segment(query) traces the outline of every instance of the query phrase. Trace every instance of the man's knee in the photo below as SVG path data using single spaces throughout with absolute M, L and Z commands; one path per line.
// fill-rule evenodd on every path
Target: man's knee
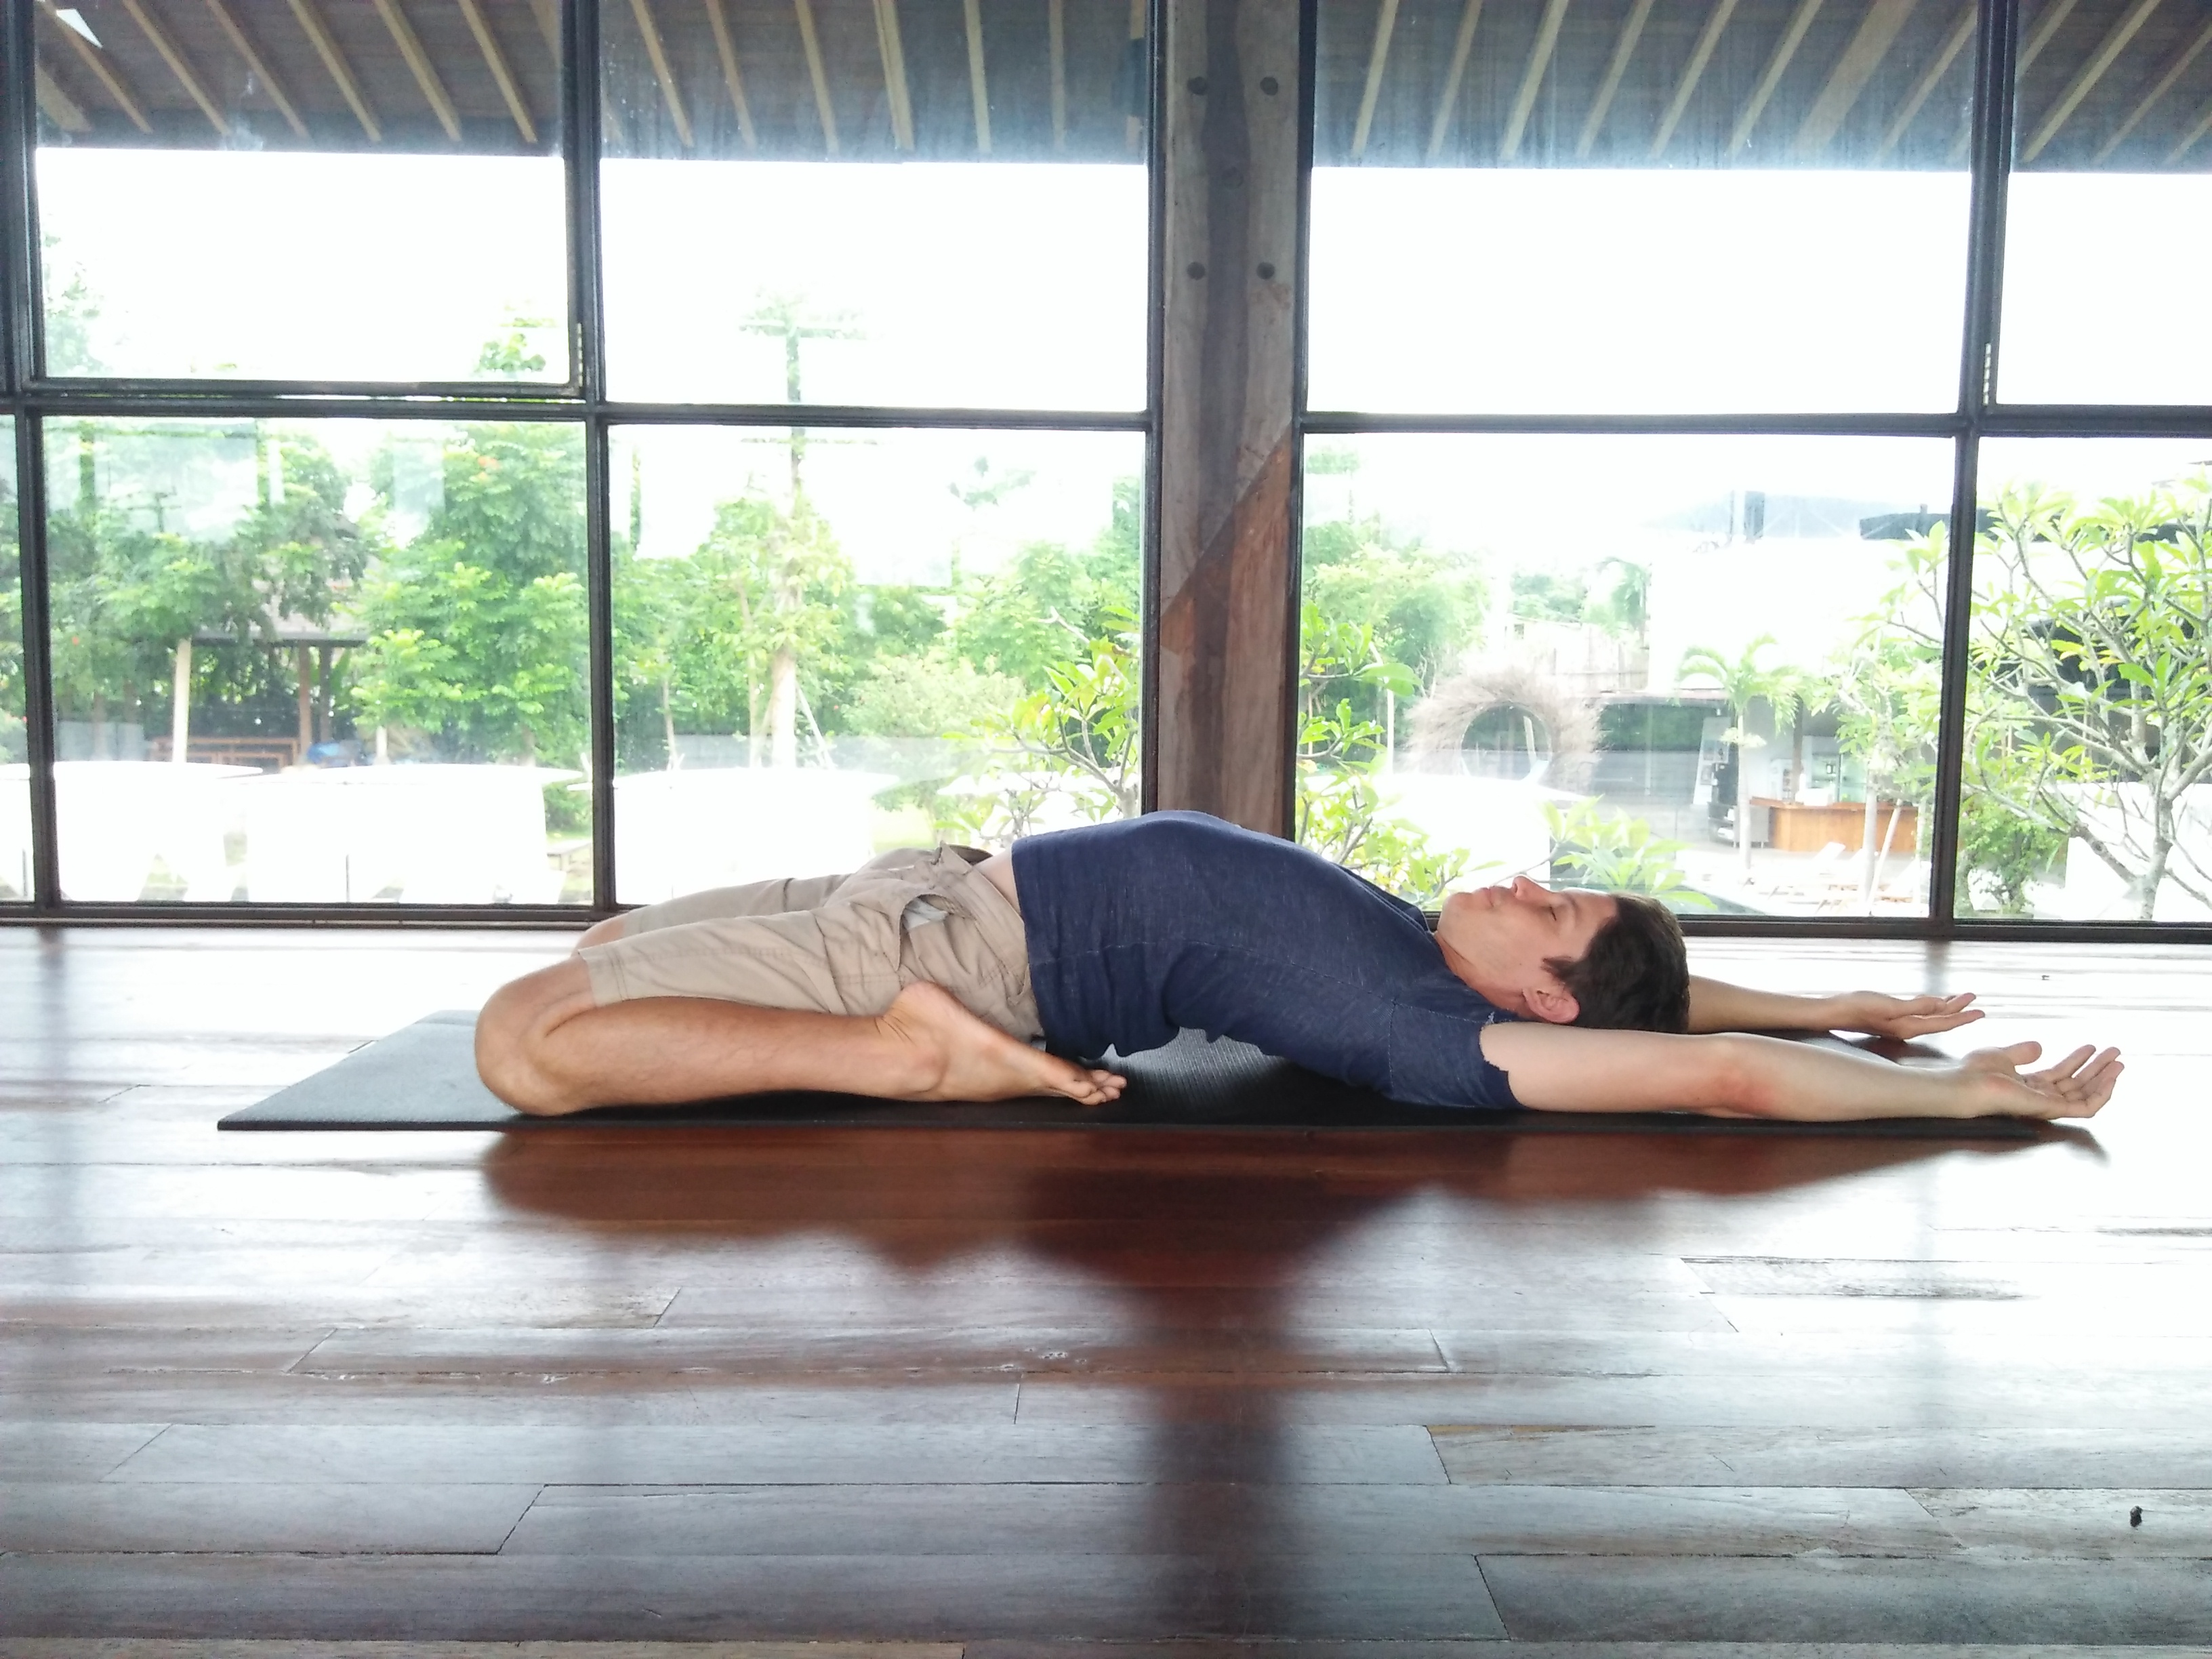
M 548 1045 L 554 1031 L 567 1020 L 594 1006 L 586 970 L 574 959 L 513 981 L 493 994 L 479 1015 L 475 1033 L 475 1057 L 480 1078 L 495 1095 L 517 1109 L 530 1115 L 560 1115 L 586 1103 L 571 1097 L 552 1061 Z

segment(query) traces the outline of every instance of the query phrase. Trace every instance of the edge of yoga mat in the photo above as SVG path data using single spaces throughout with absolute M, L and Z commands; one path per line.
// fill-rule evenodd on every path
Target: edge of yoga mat
M 1898 1120 L 1836 1124 L 1755 1122 L 1666 1113 L 1573 1115 L 1411 1106 L 1330 1080 L 1232 1041 L 1210 1042 L 1188 1031 L 1166 1048 L 1115 1061 L 1131 1082 L 1115 1106 L 1091 1109 L 1043 1097 L 993 1103 L 896 1103 L 838 1094 L 780 1093 L 670 1107 L 606 1109 L 558 1118 L 532 1118 L 505 1107 L 478 1080 L 472 1059 L 473 1012 L 452 1011 L 434 1014 L 350 1054 L 332 1066 L 219 1121 L 218 1128 L 234 1131 L 486 1131 L 556 1133 L 566 1128 L 604 1127 L 1117 1128 L 1170 1129 L 1441 1129 L 1466 1132 L 1736 1133 L 2022 1141 L 2066 1133 L 2019 1120 Z

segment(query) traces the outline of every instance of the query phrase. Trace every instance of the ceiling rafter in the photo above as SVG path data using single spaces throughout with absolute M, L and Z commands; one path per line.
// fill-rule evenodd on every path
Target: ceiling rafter
M 2208 102 L 2202 112 L 2200 118 L 2168 153 L 2166 160 L 2170 164 L 2177 163 L 2199 142 L 2212 131 L 2212 102 Z
M 1730 155 L 1744 148 L 1821 8 L 1825 0 L 1800 0 L 1797 4 L 1759 81 L 1737 119 L 1727 146 Z
M 630 0 L 630 5 L 663 99 L 682 146 L 687 149 L 694 148 L 694 137 L 690 121 L 672 68 L 661 32 L 651 9 L 650 0 Z
M 1048 0 L 1048 25 L 1051 114 L 1054 151 L 1065 150 L 1066 133 L 1066 96 L 1065 0 Z
M 440 77 L 397 0 L 373 0 L 376 9 L 419 88 L 450 140 L 459 143 L 462 137 L 458 113 Z
M 1372 40 L 1361 100 L 1358 109 L 1351 149 L 1351 158 L 1356 161 L 1362 159 L 1371 131 L 1399 7 L 1399 0 L 1381 0 Z
M 1547 0 L 1535 40 L 1500 143 L 1499 159 L 1510 161 L 1516 155 L 1543 80 L 1556 50 L 1569 0 Z
M 980 0 L 963 0 L 963 15 L 975 130 L 978 154 L 990 154 L 992 147 L 988 91 Z
M 50 0 L 40 0 L 39 11 L 76 52 L 82 63 L 140 132 L 151 135 L 151 125 L 134 93 L 106 62 L 106 54 L 60 21 Z
M 873 8 L 895 149 L 912 152 L 915 145 L 910 87 L 903 52 L 902 34 L 896 0 L 873 0 Z
M 227 38 L 298 137 L 307 140 L 310 131 L 280 82 L 240 23 L 222 0 L 205 0 L 206 4 Z
M 74 133 L 89 131 L 92 124 L 82 108 L 76 103 L 54 79 L 43 63 L 34 65 L 35 94 L 39 108 L 65 131 Z
M 538 142 L 536 126 L 505 54 L 477 0 L 456 0 L 513 118 L 526 143 L 534 148 Z
M 1831 143 L 1868 86 L 1917 5 L 1917 0 L 1875 0 L 1831 70 L 1827 79 L 1808 110 L 1796 136 L 1796 148 L 1801 157 L 1816 155 Z
M 350 65 L 311 0 L 289 0 L 290 9 L 371 143 L 381 143 L 382 129 Z
M 183 88 L 200 109 L 219 136 L 228 137 L 230 131 L 229 123 L 179 48 L 148 10 L 143 0 L 120 0 L 123 6 L 151 43 Z
M 1441 154 L 1452 122 L 1482 9 L 1483 0 L 1465 0 L 1443 86 L 1433 119 L 1426 152 L 1427 160 L 1436 161 Z
M 1626 21 L 1583 129 L 1577 147 L 1577 158 L 1587 157 L 1596 142 L 1651 12 L 1655 0 L 1636 0 Z
M 1919 79 L 1914 84 L 1886 131 L 1876 153 L 1878 159 L 1892 153 L 1972 39 L 1978 25 L 1978 9 L 1975 0 L 1965 0 L 1951 27 Z
M 1717 0 L 1701 30 L 1654 138 L 1650 154 L 1655 160 L 1663 155 L 1690 102 L 1737 3 L 1737 0 Z
M 703 0 L 725 82 L 739 128 L 741 138 L 747 150 L 757 149 L 757 138 L 740 66 L 722 0 Z
M 801 36 L 817 114 L 822 128 L 827 153 L 833 156 L 840 154 L 840 142 L 811 0 L 793 0 L 794 12 Z
M 2021 151 L 2021 163 L 2032 162 L 2052 141 L 2156 9 L 2161 0 L 2138 0 L 2114 22 L 2036 128 Z
M 2209 21 L 2176 56 L 2159 79 L 2140 100 L 2126 118 L 2099 149 L 2093 159 L 2098 165 L 2106 161 L 2209 46 L 2212 46 L 2212 21 Z

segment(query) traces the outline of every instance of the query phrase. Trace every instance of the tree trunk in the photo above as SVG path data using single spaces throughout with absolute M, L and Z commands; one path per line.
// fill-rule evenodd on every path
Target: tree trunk
M 193 657 L 193 641 L 189 636 L 180 639 L 175 647 L 173 685 L 172 763 L 180 764 L 186 762 L 190 725 L 191 681 Z
M 672 692 L 670 678 L 665 674 L 660 684 L 661 700 L 665 748 L 665 769 L 672 771 L 679 769 L 680 762 L 672 714 Z
M 314 709 L 314 689 L 310 648 L 304 644 L 294 647 L 296 684 L 296 763 L 305 765 L 314 740 L 313 713 Z
M 1748 739 L 1747 711 L 1739 715 L 1738 725 L 1736 796 L 1736 839 L 1739 873 L 1744 884 L 1748 885 L 1752 880 L 1751 847 L 1751 748 Z
M 796 767 L 797 667 L 795 649 L 788 645 L 778 647 L 771 659 L 771 682 L 768 715 L 770 739 L 770 765 L 780 768 Z
M 1863 823 L 1858 901 L 1861 915 L 1872 915 L 1879 860 L 1875 842 L 1879 815 L 1878 793 L 1869 768 L 1864 792 L 1866 796 Z

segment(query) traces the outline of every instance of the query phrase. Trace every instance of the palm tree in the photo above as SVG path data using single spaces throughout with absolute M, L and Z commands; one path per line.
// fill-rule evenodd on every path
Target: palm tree
M 1739 874 L 1747 885 L 1750 879 L 1750 827 L 1751 772 L 1748 752 L 1766 741 L 1748 729 L 1752 706 L 1765 699 L 1772 708 L 1778 730 L 1784 720 L 1796 719 L 1814 683 L 1799 670 L 1786 665 L 1762 666 L 1759 653 L 1777 642 L 1770 633 L 1752 641 L 1733 663 L 1710 647 L 1693 647 L 1686 652 L 1677 672 L 1677 681 L 1707 680 L 1720 687 L 1734 722 L 1722 737 L 1737 745 L 1735 833 Z

